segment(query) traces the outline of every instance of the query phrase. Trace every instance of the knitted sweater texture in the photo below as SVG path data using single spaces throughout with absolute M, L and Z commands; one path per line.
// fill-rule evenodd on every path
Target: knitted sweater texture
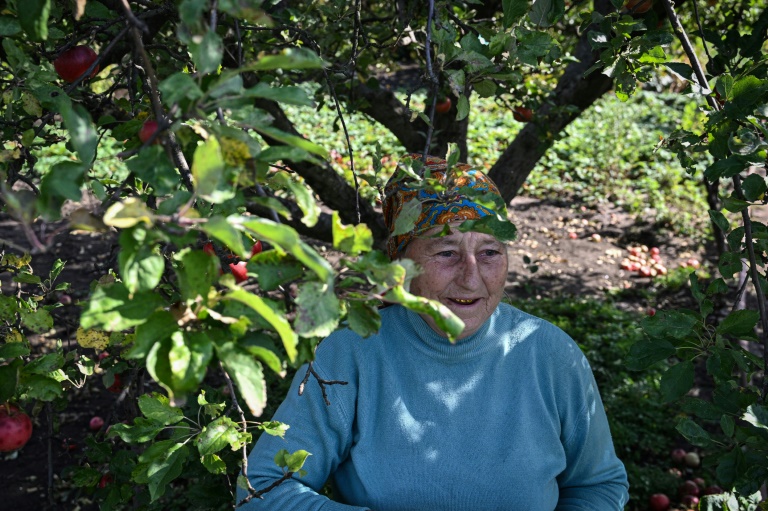
M 297 475 L 240 510 L 348 511 L 355 510 L 394 511 L 620 511 L 628 500 L 626 472 L 615 454 L 605 414 L 589 364 L 574 341 L 556 326 L 502 303 L 476 334 L 452 344 L 432 330 L 418 315 L 397 305 L 383 309 L 380 333 L 364 340 L 347 329 L 335 333 L 321 343 L 313 366 L 322 379 L 348 381 L 347 385 L 326 386 L 330 405 L 325 404 L 320 386 L 311 377 L 300 397 L 297 389 L 306 371 L 299 370 L 287 397 L 273 418 L 291 425 L 283 439 L 263 434 L 248 458 L 248 476 L 255 489 L 265 488 L 284 475 L 272 458 L 281 449 L 310 451 L 304 478 Z M 330 476 L 334 480 L 335 502 L 317 493 Z

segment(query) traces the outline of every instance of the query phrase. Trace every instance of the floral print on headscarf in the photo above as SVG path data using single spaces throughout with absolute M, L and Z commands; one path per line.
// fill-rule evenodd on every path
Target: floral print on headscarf
M 500 204 L 505 204 L 498 189 L 489 177 L 479 170 L 465 163 L 456 164 L 448 172 L 446 160 L 428 155 L 424 164 L 424 173 L 428 170 L 432 178 L 445 187 L 444 191 L 438 191 L 423 188 L 413 187 L 416 183 L 414 179 L 402 176 L 402 172 L 397 172 L 386 185 L 383 209 L 385 222 L 390 234 L 387 247 L 389 256 L 393 260 L 401 255 L 411 240 L 433 227 L 459 221 L 479 219 L 496 213 L 490 209 L 475 202 L 469 197 L 461 192 L 461 188 L 470 188 L 481 194 L 492 194 L 498 197 Z M 414 198 L 420 200 L 422 211 L 412 230 L 403 234 L 394 235 L 396 221 L 406 204 Z M 411 160 L 421 160 L 421 154 L 409 154 Z M 498 213 L 506 215 L 506 208 Z

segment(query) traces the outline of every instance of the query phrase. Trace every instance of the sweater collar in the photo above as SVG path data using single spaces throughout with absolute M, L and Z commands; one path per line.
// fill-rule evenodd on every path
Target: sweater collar
M 403 307 L 411 331 L 406 336 L 410 342 L 422 351 L 441 360 L 450 361 L 461 361 L 481 354 L 498 345 L 499 335 L 493 335 L 495 325 L 500 314 L 500 306 L 497 306 L 493 313 L 475 333 L 452 344 L 447 337 L 440 335 L 429 326 L 419 314 Z

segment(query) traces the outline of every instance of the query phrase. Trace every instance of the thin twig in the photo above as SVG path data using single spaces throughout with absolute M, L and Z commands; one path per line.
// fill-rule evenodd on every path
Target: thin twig
M 253 493 L 251 493 L 246 497 L 238 503 L 236 507 L 239 507 L 251 501 L 252 499 L 257 498 L 262 499 L 264 494 L 265 494 L 277 487 L 281 484 L 289 479 L 291 479 L 294 473 L 289 471 L 285 473 L 282 477 L 274 482 L 269 486 L 261 490 L 257 491 L 253 490 Z
M 434 0 L 429 0 L 429 7 L 426 31 L 426 40 L 425 47 L 427 75 L 430 83 L 430 88 L 432 95 L 432 105 L 430 106 L 429 123 L 428 127 L 425 147 L 423 152 L 422 161 L 426 163 L 426 158 L 429 153 L 434 129 L 434 117 L 439 86 L 439 81 L 435 74 L 432 66 L 431 47 L 431 36 L 432 25 L 434 17 Z
M 298 394 L 302 395 L 310 375 L 314 376 L 321 390 L 324 401 L 327 406 L 330 406 L 330 401 L 327 396 L 326 385 L 347 385 L 349 382 L 338 380 L 326 380 L 320 377 L 314 369 L 313 366 L 313 362 L 309 362 L 306 374 L 299 387 Z

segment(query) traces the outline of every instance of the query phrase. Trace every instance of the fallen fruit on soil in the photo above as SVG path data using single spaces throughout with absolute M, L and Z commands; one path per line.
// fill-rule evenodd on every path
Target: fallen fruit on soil
M 714 485 L 706 488 L 702 490 L 702 495 L 714 495 L 724 493 L 724 491 L 721 487 Z
M 80 45 L 69 49 L 64 52 L 55 59 L 53 63 L 55 69 L 60 78 L 67 82 L 71 83 L 80 78 L 97 58 L 97 54 L 89 47 L 84 45 Z M 99 70 L 99 66 L 96 66 L 89 77 L 93 77 Z
M 90 419 L 89 425 L 89 429 L 94 432 L 98 431 L 103 427 L 104 423 L 104 419 L 98 416 L 95 416 Z
M 120 375 L 115 373 L 114 377 L 114 381 L 112 385 L 107 388 L 108 391 L 112 393 L 118 393 L 122 391 L 123 387 Z
M 694 452 L 690 452 L 685 455 L 685 461 L 686 465 L 692 468 L 698 467 L 700 463 L 700 458 L 698 454 Z
M 664 494 L 653 494 L 649 500 L 649 509 L 652 511 L 665 511 L 669 509 L 670 503 L 670 499 Z
M 680 448 L 675 448 L 677 449 L 672 450 L 670 456 L 672 460 L 676 463 L 682 463 L 684 460 L 687 453 L 684 449 Z
M 104 474 L 101 478 L 98 484 L 99 489 L 100 488 L 104 488 L 113 481 L 113 477 L 109 474 Z
M 698 485 L 692 480 L 687 480 L 679 487 L 679 492 L 681 497 L 688 496 L 698 496 L 700 491 Z
M 6 404 L 0 406 L 0 452 L 8 452 L 17 450 L 24 446 L 30 438 L 32 433 L 32 422 L 28 415 L 13 405 Z

